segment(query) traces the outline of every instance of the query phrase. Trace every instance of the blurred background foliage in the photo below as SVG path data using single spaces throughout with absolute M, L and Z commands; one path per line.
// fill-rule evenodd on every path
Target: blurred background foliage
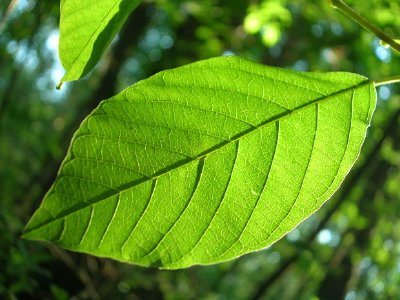
M 396 299 L 400 291 L 400 85 L 378 87 L 378 107 L 360 158 L 342 187 L 324 207 L 272 247 L 219 265 L 202 267 L 198 266 L 178 271 L 147 269 L 65 251 L 50 245 L 21 240 L 20 235 L 24 225 L 53 181 L 72 135 L 82 120 L 101 100 L 110 97 L 124 88 L 159 71 L 213 56 L 236 54 L 265 64 L 303 71 L 351 71 L 376 79 L 400 74 L 400 56 L 381 45 L 377 39 L 329 5 L 327 0 L 251 0 L 247 1 L 231 0 L 146 0 L 135 10 L 103 59 L 87 78 L 78 82 L 65 84 L 60 92 L 54 88 L 64 73 L 57 57 L 59 2 L 46 0 L 0 0 L 0 298 L 11 299 L 304 299 Z M 400 38 L 400 2 L 393 0 L 348 0 L 348 4 L 394 38 Z

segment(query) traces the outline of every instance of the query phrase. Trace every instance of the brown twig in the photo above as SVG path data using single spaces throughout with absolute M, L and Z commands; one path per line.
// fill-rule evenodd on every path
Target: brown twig
M 0 20 L 0 34 L 5 29 L 8 19 L 10 15 L 16 6 L 19 0 L 11 0 L 11 1 L 6 10 L 2 16 Z
M 100 300 L 101 298 L 97 291 L 93 282 L 90 276 L 87 271 L 83 268 L 79 267 L 77 263 L 74 260 L 69 253 L 58 247 L 52 246 L 47 247 L 51 253 L 56 257 L 60 259 L 70 269 L 77 274 L 77 276 L 81 281 L 85 287 L 87 293 L 90 297 L 90 299 L 96 300 Z

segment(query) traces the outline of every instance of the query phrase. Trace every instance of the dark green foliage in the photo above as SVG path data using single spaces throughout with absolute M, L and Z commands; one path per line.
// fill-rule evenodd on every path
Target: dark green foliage
M 45 45 L 47 38 L 58 25 L 58 3 L 43 0 L 30 2 L 27 8 L 14 11 L 0 36 L 0 214 L 1 218 L 0 245 L 1 262 L 0 297 L 40 299 L 49 298 L 61 299 L 70 298 L 117 299 L 204 298 L 241 299 L 264 295 L 264 299 L 309 299 L 316 296 L 338 299 L 343 295 L 359 299 L 395 299 L 399 293 L 399 231 L 400 200 L 398 183 L 400 179 L 399 86 L 378 87 L 378 108 L 362 154 L 352 173 L 334 198 L 310 219 L 269 249 L 221 265 L 170 272 L 144 269 L 68 252 L 50 246 L 20 240 L 23 225 L 37 207 L 53 181 L 72 135 L 84 117 L 103 99 L 108 98 L 129 85 L 156 72 L 220 54 L 226 50 L 264 64 L 309 71 L 346 71 L 358 73 L 373 79 L 397 75 L 400 68 L 399 56 L 379 46 L 379 41 L 322 1 L 271 1 L 291 12 L 291 25 L 281 24 L 281 39 L 269 49 L 264 45 L 261 32 L 247 34 L 242 25 L 249 5 L 246 1 L 144 1 L 128 21 L 141 24 L 123 31 L 130 34 L 120 36 L 97 69 L 85 81 L 64 86 L 62 93 L 55 93 L 54 88 L 61 76 L 51 77 L 53 59 Z M 400 36 L 400 9 L 397 2 L 388 0 L 354 1 L 347 2 L 395 39 Z M 1 1 L 0 6 L 0 20 L 9 1 Z M 37 64 L 27 63 L 35 56 Z

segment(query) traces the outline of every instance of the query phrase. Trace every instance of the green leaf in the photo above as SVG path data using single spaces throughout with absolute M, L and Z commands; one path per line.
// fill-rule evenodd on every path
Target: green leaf
M 86 75 L 96 64 L 114 37 L 118 32 L 133 9 L 139 4 L 141 0 L 88 0 L 84 1 L 80 0 L 62 0 L 60 7 L 61 14 L 60 21 L 60 37 L 59 52 L 61 63 L 67 72 L 62 79 L 61 82 L 76 80 Z
M 376 95 L 373 82 L 359 75 L 348 73 L 303 73 L 259 65 L 237 57 L 219 57 L 159 73 L 130 87 L 118 95 L 100 104 L 82 124 L 74 137 L 67 156 L 62 165 L 55 183 L 26 227 L 25 238 L 47 240 L 69 249 L 145 266 L 159 266 L 165 268 L 181 268 L 196 264 L 208 264 L 224 261 L 271 245 L 318 209 L 337 189 L 357 158 L 375 107 Z

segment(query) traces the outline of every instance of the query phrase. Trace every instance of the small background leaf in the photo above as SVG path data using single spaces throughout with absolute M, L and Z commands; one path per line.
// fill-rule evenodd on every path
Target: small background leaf
M 303 73 L 263 66 L 235 57 L 222 57 L 203 61 L 160 73 L 136 84 L 109 100 L 102 102 L 83 123 L 77 132 L 55 183 L 27 226 L 25 233 L 26 238 L 50 241 L 66 248 L 146 266 L 160 266 L 164 268 L 181 268 L 196 264 L 208 264 L 230 259 L 246 253 L 264 248 L 276 241 L 319 208 L 337 189 L 357 158 L 375 107 L 376 97 L 373 83 L 359 75 L 348 73 Z
M 59 53 L 62 64 L 67 71 L 61 82 L 76 80 L 86 75 L 96 64 L 114 37 L 118 32 L 131 12 L 141 1 L 139 0 L 115 0 L 117 1 L 101 0 L 97 1 L 93 0 L 82 1 L 74 0 L 62 0 L 60 8 L 61 12 L 60 23 L 60 38 Z

